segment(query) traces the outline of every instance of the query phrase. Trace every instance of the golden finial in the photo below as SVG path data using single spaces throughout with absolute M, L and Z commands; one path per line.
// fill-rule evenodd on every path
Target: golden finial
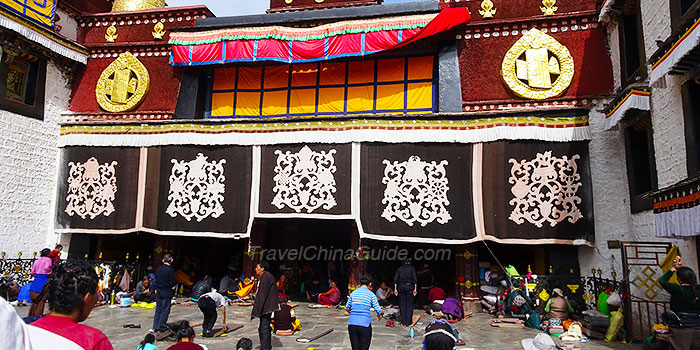
M 555 6 L 556 4 L 556 0 L 542 0 L 542 5 L 544 6 L 540 7 L 540 8 L 544 15 L 554 15 L 555 13 L 558 9 L 559 8 Z
M 162 22 L 157 22 L 159 23 L 156 23 L 153 29 L 154 30 L 152 33 L 154 41 L 155 40 L 162 40 L 165 33 L 164 26 Z
M 492 18 L 495 14 L 497 9 L 494 8 L 494 3 L 490 0 L 483 0 L 481 3 L 481 10 L 479 10 L 480 16 L 481 14 L 484 19 L 488 19 Z
M 105 35 L 106 42 L 115 42 L 118 36 L 117 32 L 117 28 L 113 25 L 111 25 L 107 30 L 106 34 Z

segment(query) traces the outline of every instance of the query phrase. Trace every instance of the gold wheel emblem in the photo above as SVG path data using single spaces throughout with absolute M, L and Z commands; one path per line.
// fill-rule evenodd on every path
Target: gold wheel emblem
M 97 83 L 96 92 L 96 97 L 99 104 L 104 110 L 111 112 L 123 112 L 131 110 L 137 106 L 144 98 L 149 88 L 150 80 L 148 72 L 145 66 L 134 56 L 129 51 L 122 54 L 103 71 Z
M 502 64 L 501 76 L 506 85 L 519 97 L 538 100 L 561 96 L 570 85 L 574 74 L 574 61 L 568 49 L 553 38 L 537 29 L 531 29 L 510 48 L 506 54 Z

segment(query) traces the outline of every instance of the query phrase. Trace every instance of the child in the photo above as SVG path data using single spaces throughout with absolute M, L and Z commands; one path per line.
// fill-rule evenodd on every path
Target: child
M 156 340 L 155 334 L 151 333 L 148 333 L 145 337 L 143 341 L 138 346 L 137 350 L 156 350 L 156 345 L 155 347 L 154 343 Z
M 236 346 L 236 350 L 252 350 L 253 348 L 253 344 L 251 339 L 247 338 L 242 338 L 237 342 Z
M 193 328 L 189 327 L 188 328 L 180 329 L 177 333 L 177 344 L 171 346 L 166 350 L 206 350 L 206 348 L 201 345 L 194 343 L 195 332 Z

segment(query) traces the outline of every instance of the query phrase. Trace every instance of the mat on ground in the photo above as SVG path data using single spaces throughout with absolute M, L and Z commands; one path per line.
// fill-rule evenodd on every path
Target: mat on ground
M 296 339 L 297 342 L 303 343 L 307 343 L 311 342 L 331 333 L 333 330 L 333 328 L 322 327 L 320 328 L 315 328 L 307 332 L 302 336 Z

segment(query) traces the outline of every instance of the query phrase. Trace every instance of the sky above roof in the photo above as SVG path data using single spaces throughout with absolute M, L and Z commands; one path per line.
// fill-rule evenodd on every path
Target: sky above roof
M 269 6 L 269 1 L 265 0 L 166 0 L 166 3 L 170 6 L 178 6 L 205 5 L 218 17 L 244 15 L 265 13 Z M 418 1 L 416 0 L 385 0 L 384 3 L 396 3 Z

